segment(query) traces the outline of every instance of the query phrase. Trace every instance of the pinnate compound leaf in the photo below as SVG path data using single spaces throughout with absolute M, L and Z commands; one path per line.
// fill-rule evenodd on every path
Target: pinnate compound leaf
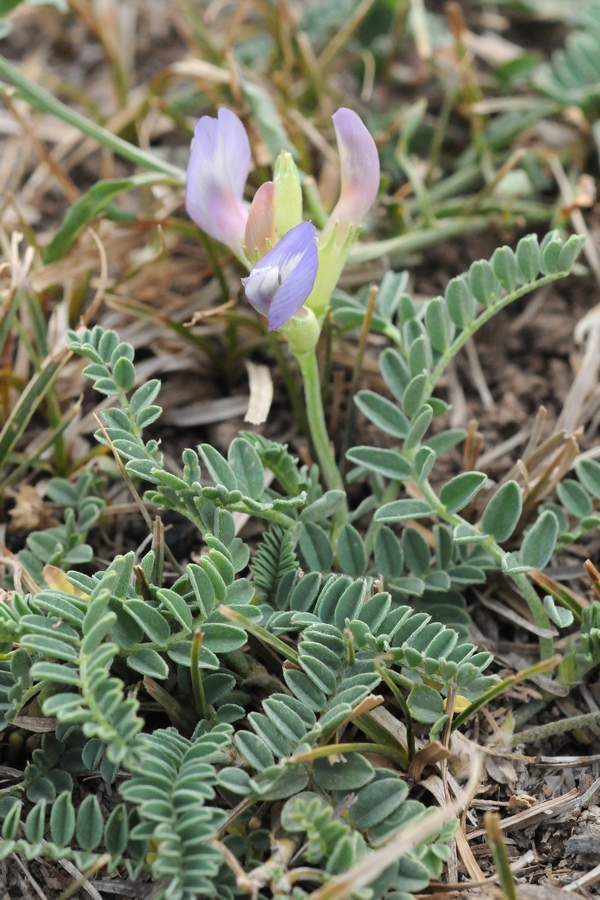
M 230 446 L 228 453 L 228 462 L 235 476 L 238 488 L 244 495 L 258 500 L 262 495 L 264 490 L 264 473 L 262 464 L 256 451 L 252 445 L 241 438 L 235 438 Z
M 88 795 L 83 801 L 79 807 L 77 814 L 76 829 L 76 838 L 81 848 L 87 851 L 92 851 L 99 845 L 103 835 L 103 816 L 97 799 L 95 795 Z
M 70 842 L 75 830 L 75 814 L 70 792 L 63 792 L 57 798 L 52 806 L 50 818 L 50 832 L 53 842 L 62 847 L 66 847 Z
M 417 375 L 410 381 L 405 390 L 402 399 L 402 403 L 404 411 L 409 418 L 415 416 L 425 400 L 427 389 L 427 375 L 423 373 Z
M 430 517 L 433 513 L 432 509 L 427 502 L 418 500 L 407 499 L 392 502 L 384 505 L 375 513 L 375 520 L 384 523 L 393 523 L 415 518 L 423 518 Z
M 362 787 L 373 780 L 375 771 L 369 762 L 360 754 L 354 753 L 348 755 L 347 759 L 333 764 L 327 759 L 316 759 L 313 768 L 313 779 L 316 785 L 326 791 L 352 791 Z
M 451 342 L 454 335 L 455 327 L 449 316 L 447 305 L 441 298 L 433 298 L 427 305 L 425 315 L 425 322 L 428 334 L 432 347 L 439 352 L 442 353 L 447 349 Z
M 600 465 L 597 461 L 590 459 L 585 459 L 576 464 L 575 470 L 580 481 L 596 499 L 600 499 Z
M 528 235 L 520 240 L 517 246 L 516 255 L 518 269 L 521 279 L 525 285 L 534 281 L 539 273 L 541 262 L 541 256 L 540 249 L 536 235 Z
M 554 598 L 549 595 L 544 596 L 543 605 L 551 621 L 560 628 L 565 628 L 570 626 L 574 620 L 574 616 L 571 610 L 556 605 Z
M 548 510 L 541 514 L 535 523 L 528 531 L 521 547 L 520 557 L 522 564 L 538 569 L 543 569 L 549 562 L 554 552 L 559 532 L 558 520 L 552 511 Z
M 495 274 L 503 288 L 510 294 L 514 291 L 518 283 L 518 274 L 516 257 L 513 251 L 508 247 L 499 247 L 494 253 L 491 261 Z
M 476 301 L 472 294 L 464 277 L 455 277 L 448 284 L 445 293 L 445 297 L 449 315 L 453 323 L 461 330 L 466 329 L 474 319 L 476 310 Z
M 140 648 L 127 658 L 127 663 L 130 668 L 139 673 L 145 676 L 160 680 L 165 680 L 169 674 L 169 669 L 167 664 L 163 658 L 154 650 L 150 648 Z
M 392 450 L 382 449 L 365 446 L 353 447 L 347 453 L 347 457 L 350 461 L 367 469 L 367 470 L 394 480 L 406 480 L 412 478 L 412 463 Z
M 409 423 L 403 412 L 392 402 L 369 390 L 363 390 L 355 395 L 354 402 L 363 414 L 381 430 L 395 437 L 403 439 L 408 434 Z
M 364 575 L 367 563 L 366 554 L 363 540 L 359 533 L 353 526 L 346 524 L 341 529 L 338 536 L 337 551 L 339 563 L 342 569 L 345 573 L 357 578 Z
M 508 539 L 517 526 L 522 510 L 522 492 L 516 481 L 508 481 L 494 494 L 485 509 L 482 518 L 482 531 L 493 536 L 496 541 L 500 543 Z
M 230 465 L 218 451 L 208 444 L 203 444 L 199 446 L 198 450 L 215 484 L 222 485 L 229 491 L 237 491 L 237 481 L 234 473 Z
M 125 611 L 135 620 L 149 638 L 154 642 L 160 646 L 164 646 L 170 637 L 171 631 L 167 622 L 160 612 L 143 601 L 131 599 L 127 601 L 124 607 Z
M 299 547 L 303 557 L 311 571 L 324 572 L 330 572 L 333 561 L 333 550 L 327 534 L 320 526 L 315 523 L 306 523 L 300 532 L 299 543 Z
M 420 722 L 428 724 L 434 724 L 443 714 L 443 701 L 441 696 L 438 691 L 431 687 L 423 684 L 417 684 L 411 690 L 407 700 L 407 704 L 411 714 L 414 719 Z
M 470 471 L 461 474 L 453 478 L 442 487 L 440 493 L 440 499 L 446 508 L 447 513 L 451 514 L 457 512 L 462 509 L 475 497 L 486 481 L 487 476 L 483 473 Z

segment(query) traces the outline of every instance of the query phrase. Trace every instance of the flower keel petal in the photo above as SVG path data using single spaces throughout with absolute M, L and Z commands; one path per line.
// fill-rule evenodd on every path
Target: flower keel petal
M 263 315 L 267 316 L 269 332 L 279 327 L 299 310 L 310 293 L 314 284 L 318 268 L 318 256 L 315 227 L 309 222 L 303 222 L 290 230 L 264 257 L 247 278 L 242 279 L 249 302 Z

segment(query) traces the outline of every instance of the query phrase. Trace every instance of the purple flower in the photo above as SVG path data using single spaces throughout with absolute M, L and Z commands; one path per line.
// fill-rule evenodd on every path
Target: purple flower
M 311 222 L 303 222 L 288 231 L 281 239 L 260 261 L 253 269 L 248 277 L 242 279 L 247 298 L 253 307 L 268 319 L 268 330 L 271 331 L 281 326 L 301 308 L 312 289 L 318 271 L 318 257 L 316 231 Z
M 195 126 L 187 175 L 186 198 L 186 208 L 192 220 L 207 234 L 232 248 L 236 253 L 240 255 L 248 213 L 242 199 L 251 161 L 250 144 L 245 129 L 238 117 L 232 111 L 220 107 L 217 120 L 204 115 Z
M 352 227 L 358 227 L 375 200 L 379 189 L 380 171 L 379 157 L 374 140 L 358 115 L 350 109 L 341 108 L 332 116 L 340 158 L 341 176 L 340 196 L 324 230 L 321 243 L 324 244 L 337 223 L 336 243 L 343 243 Z

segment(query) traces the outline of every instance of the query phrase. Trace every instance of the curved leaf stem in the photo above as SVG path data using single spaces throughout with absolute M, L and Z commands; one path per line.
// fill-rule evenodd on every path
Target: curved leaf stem
M 459 351 L 478 330 L 483 325 L 504 308 L 519 298 L 536 289 L 564 277 L 569 272 L 563 271 L 548 275 L 524 285 L 502 298 L 496 303 L 486 308 L 467 328 L 462 331 L 444 352 L 428 376 L 426 392 L 423 403 L 430 397 L 446 367 Z

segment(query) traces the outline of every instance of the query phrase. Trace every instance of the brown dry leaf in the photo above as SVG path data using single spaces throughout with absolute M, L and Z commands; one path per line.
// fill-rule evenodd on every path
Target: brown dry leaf
M 449 758 L 452 752 L 438 741 L 433 741 L 421 749 L 416 752 L 409 768 L 409 775 L 418 782 L 425 767 Z
M 45 505 L 37 490 L 32 485 L 22 485 L 17 493 L 15 505 L 10 512 L 13 528 L 29 532 L 37 530 L 41 530 L 58 525 L 58 521 L 53 517 L 49 507 Z
M 573 202 L 575 206 L 588 208 L 592 207 L 596 198 L 596 186 L 593 177 L 588 174 L 582 174 L 577 183 Z
M 523 792 L 518 795 L 514 795 L 509 798 L 508 805 L 510 809 L 528 809 L 535 805 L 536 799 L 528 794 Z
M 516 784 L 518 777 L 514 767 L 509 760 L 490 756 L 486 756 L 484 760 L 484 766 L 488 775 L 497 783 L 512 786 Z
M 231 82 L 231 73 L 227 70 L 213 64 L 205 60 L 197 59 L 186 59 L 172 64 L 169 68 L 171 72 L 182 76 L 202 79 L 215 84 L 226 84 Z
M 472 742 L 466 739 L 460 732 L 457 731 L 452 733 L 450 744 L 450 748 L 449 769 L 452 775 L 460 782 L 467 780 L 472 770 L 476 753 Z
M 17 727 L 33 733 L 49 733 L 55 731 L 58 724 L 56 718 L 29 716 L 18 716 L 11 723 Z

